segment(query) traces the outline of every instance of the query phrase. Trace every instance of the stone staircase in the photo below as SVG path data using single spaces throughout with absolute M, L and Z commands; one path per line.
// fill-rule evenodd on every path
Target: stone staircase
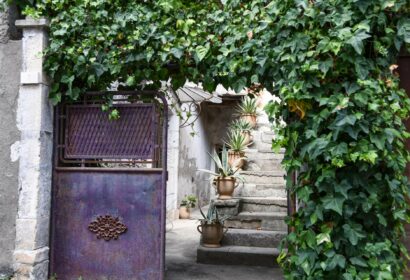
M 246 182 L 235 190 L 234 198 L 230 200 L 215 200 L 214 202 L 221 214 L 231 216 L 224 224 L 229 228 L 222 241 L 222 248 L 206 248 L 200 245 L 197 251 L 197 261 L 201 263 L 214 264 L 272 266 L 277 265 L 276 260 L 279 253 L 278 248 L 280 242 L 287 233 L 287 226 L 284 221 L 287 214 L 287 196 L 285 188 L 284 172 L 280 164 L 283 158 L 283 151 L 277 154 L 271 150 L 271 140 L 273 136 L 267 121 L 262 118 L 262 121 L 258 120 L 258 128 L 252 132 L 253 142 L 246 151 L 247 164 L 241 174 Z

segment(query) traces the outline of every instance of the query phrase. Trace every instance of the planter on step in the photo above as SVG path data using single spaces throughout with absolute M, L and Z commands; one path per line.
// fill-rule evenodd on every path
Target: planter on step
M 238 104 L 237 110 L 241 117 L 241 119 L 249 123 L 252 127 L 252 128 L 256 127 L 258 111 L 257 108 L 256 99 L 246 96 L 239 105 Z
M 240 169 L 244 166 L 245 162 L 245 153 L 241 151 L 234 151 L 230 150 L 229 152 L 228 150 L 228 162 L 230 166 L 234 169 Z
M 191 216 L 190 210 L 191 209 L 185 206 L 180 206 L 179 211 L 179 218 L 182 219 L 190 219 L 190 214 Z
M 195 207 L 197 202 L 197 197 L 193 195 L 186 195 L 182 200 L 180 204 L 179 213 L 179 218 L 182 219 L 190 219 L 190 209 Z
M 218 194 L 218 198 L 222 200 L 231 199 L 234 191 L 237 186 L 238 188 L 239 183 L 237 183 L 237 181 L 235 177 L 216 177 L 213 182 L 213 186 L 215 187 Z
M 244 145 L 247 146 L 253 141 L 253 138 L 250 131 L 248 130 L 244 130 L 240 132 L 241 134 L 244 138 Z
M 200 232 L 202 236 L 202 246 L 212 248 L 217 248 L 221 247 L 221 242 L 223 238 L 224 235 L 228 229 L 224 228 L 223 224 L 219 223 L 220 222 L 209 224 L 205 221 L 201 221 L 201 226 L 200 224 L 197 228 L 198 232 Z
M 257 124 L 257 115 L 255 114 L 242 114 L 241 117 L 241 119 L 249 123 L 252 127 L 253 128 L 255 128 Z

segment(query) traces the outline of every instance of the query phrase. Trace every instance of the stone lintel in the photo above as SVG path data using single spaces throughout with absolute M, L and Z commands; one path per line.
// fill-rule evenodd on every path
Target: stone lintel
M 16 27 L 21 28 L 48 28 L 49 24 L 49 20 L 44 18 L 37 19 L 29 18 L 25 18 L 27 19 L 17 20 L 16 19 L 16 24 L 15 22 Z

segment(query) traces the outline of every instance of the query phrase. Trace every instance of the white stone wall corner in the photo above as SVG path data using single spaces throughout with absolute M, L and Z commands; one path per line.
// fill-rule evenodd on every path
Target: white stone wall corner
M 43 69 L 43 59 L 42 54 L 48 43 L 47 30 L 48 22 L 44 19 L 27 19 L 17 21 L 15 25 L 23 30 L 22 51 L 23 56 L 17 114 L 17 126 L 22 135 L 18 146 L 19 154 L 19 190 L 18 211 L 16 221 L 16 236 L 14 256 L 15 279 L 20 280 L 32 279 L 39 280 L 48 280 L 49 254 L 50 211 L 51 201 L 52 172 L 53 130 L 53 108 L 48 98 L 49 88 Z

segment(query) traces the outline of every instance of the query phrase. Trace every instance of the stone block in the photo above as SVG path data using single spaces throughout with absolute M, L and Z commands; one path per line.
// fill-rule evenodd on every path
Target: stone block
M 286 198 L 287 194 L 286 189 L 284 184 L 242 184 L 236 189 L 236 193 L 238 196 L 245 197 L 275 197 Z
M 21 74 L 20 81 L 22 85 L 37 84 L 43 83 L 42 82 L 42 74 L 39 72 L 22 72 Z
M 286 212 L 278 212 L 274 213 L 270 212 L 240 212 L 237 216 L 233 217 L 225 222 L 225 226 L 230 228 L 243 229 L 265 230 L 270 231 L 285 231 L 289 230 L 284 220 L 287 214 Z
M 287 212 L 287 199 L 285 198 L 263 198 L 245 197 L 247 198 L 242 198 L 241 203 L 241 211 L 252 212 Z
M 14 259 L 16 263 L 27 264 L 35 265 L 44 261 L 48 260 L 49 251 L 49 247 L 45 247 L 35 250 L 16 250 L 14 253 Z
M 239 212 L 240 199 L 236 199 L 222 200 L 217 199 L 212 201 L 215 206 L 217 209 L 219 214 L 223 216 L 234 216 L 238 214 Z
M 48 269 L 49 263 L 48 261 L 44 261 L 40 263 L 33 266 L 34 265 L 27 264 L 17 263 L 15 267 L 16 277 L 15 275 L 15 280 L 47 280 L 48 278 Z
M 239 173 L 243 176 L 245 183 L 254 184 L 282 184 L 286 183 L 284 178 L 285 172 L 283 171 L 242 171 Z
M 17 122 L 17 126 L 20 131 L 32 131 L 37 132 L 44 131 L 52 133 L 53 131 L 53 111 L 52 106 L 49 101 L 48 94 L 48 86 L 40 84 L 36 85 L 25 85 L 20 87 L 19 99 L 18 100 Z
M 277 266 L 276 259 L 279 255 L 279 250 L 275 248 L 266 248 L 243 246 L 225 246 L 218 248 L 207 248 L 199 245 L 197 252 L 197 262 L 206 264 L 229 265 L 239 265 L 262 266 L 272 267 Z
M 262 247 L 267 248 L 277 248 L 282 240 L 287 234 L 286 232 L 280 231 L 254 230 L 256 229 L 229 229 L 225 234 L 222 241 L 222 245 L 232 246 L 230 245 L 241 246 Z

